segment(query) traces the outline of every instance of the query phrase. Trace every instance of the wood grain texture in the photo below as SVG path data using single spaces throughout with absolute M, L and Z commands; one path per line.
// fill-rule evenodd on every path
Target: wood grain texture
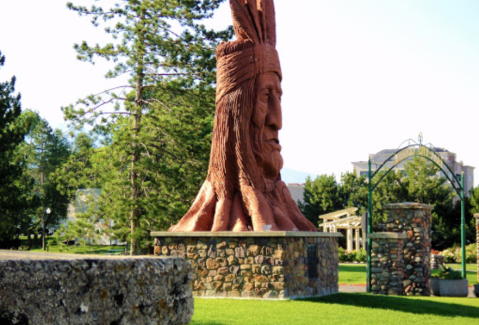
M 178 232 L 203 231 L 317 231 L 316 227 L 302 215 L 285 184 L 281 179 L 280 171 L 283 164 L 278 136 L 278 132 L 282 126 L 281 101 L 281 82 L 282 76 L 278 54 L 275 48 L 276 42 L 275 13 L 273 0 L 230 0 L 236 40 L 220 44 L 217 50 L 217 80 L 216 109 L 209 169 L 207 177 L 193 205 L 184 217 L 169 231 Z

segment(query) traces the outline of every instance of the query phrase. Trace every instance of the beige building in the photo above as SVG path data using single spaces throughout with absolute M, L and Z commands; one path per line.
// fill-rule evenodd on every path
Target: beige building
M 443 148 L 435 148 L 434 151 L 442 158 L 452 171 L 454 175 L 460 178 L 462 172 L 464 172 L 465 194 L 469 196 L 469 191 L 473 188 L 474 182 L 474 167 L 466 165 L 461 161 L 456 161 L 456 154 Z M 396 149 L 386 149 L 374 154 L 370 155 L 372 164 L 371 165 L 371 169 L 373 173 L 378 168 L 393 154 L 398 150 Z M 357 174 L 359 176 L 363 175 L 367 177 L 368 169 L 368 161 L 358 161 L 352 163 Z M 395 169 L 404 171 L 404 166 L 406 162 L 412 160 L 412 156 L 396 165 Z M 395 163 L 394 159 L 391 160 L 384 165 L 388 168 L 392 167 Z M 438 172 L 438 176 L 445 176 L 443 171 Z M 448 175 L 452 180 L 453 178 L 448 170 Z M 387 170 L 384 166 L 382 170 Z M 446 170 L 448 168 L 442 167 Z
M 304 183 L 301 184 L 297 183 L 288 183 L 287 186 L 290 192 L 293 199 L 297 204 L 299 200 L 302 203 L 304 203 L 304 196 L 303 198 L 304 190 Z

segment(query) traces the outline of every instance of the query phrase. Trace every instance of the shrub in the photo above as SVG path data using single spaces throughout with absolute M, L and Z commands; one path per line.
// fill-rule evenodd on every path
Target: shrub
M 442 251 L 443 252 L 439 252 L 439 254 L 445 256 L 445 263 L 461 263 L 462 260 L 461 255 L 461 247 L 459 246 L 454 245 L 453 247 L 447 249 Z M 477 261 L 477 244 L 470 244 L 465 247 L 465 255 L 466 263 L 476 263 Z
M 453 270 L 452 268 L 448 267 L 444 267 L 436 274 L 431 277 L 436 278 L 450 280 L 458 280 L 462 279 L 461 272 L 459 271 Z
M 366 250 L 362 249 L 358 250 L 360 251 L 353 251 L 349 252 L 340 247 L 339 247 L 338 251 L 339 261 L 343 263 L 348 262 L 353 262 L 355 261 L 359 263 L 360 262 L 366 262 L 367 258 Z

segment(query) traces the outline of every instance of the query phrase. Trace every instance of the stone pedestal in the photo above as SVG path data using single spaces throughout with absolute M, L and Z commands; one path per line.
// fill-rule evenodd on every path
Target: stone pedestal
M 401 234 L 395 233 L 375 233 L 370 235 L 372 248 L 371 261 L 371 293 L 376 294 L 401 295 L 403 292 L 403 276 L 404 272 L 403 257 L 403 250 L 404 240 L 407 237 L 405 233 Z M 410 283 L 406 282 L 407 286 Z
M 342 235 L 338 233 L 271 231 L 273 232 L 186 232 L 182 233 L 160 232 L 152 232 L 150 236 L 155 237 L 155 254 L 162 256 L 184 256 L 194 268 L 193 295 L 199 297 L 267 298 L 275 299 L 309 297 L 321 296 L 338 292 L 338 238 Z
M 474 214 L 474 218 L 476 219 L 476 231 L 477 241 L 476 239 L 477 247 L 477 257 L 478 270 L 479 268 L 479 212 L 478 214 Z M 479 271 L 477 277 L 478 283 L 479 281 Z
M 429 284 L 431 265 L 430 261 L 431 251 L 431 239 L 430 235 L 431 229 L 431 211 L 434 206 L 418 203 L 397 203 L 384 205 L 387 213 L 387 220 L 386 224 L 380 224 L 379 228 L 384 229 L 388 232 L 397 233 L 406 233 L 406 238 L 404 239 L 403 254 L 404 271 L 403 276 L 403 290 L 402 294 L 413 295 L 430 295 Z

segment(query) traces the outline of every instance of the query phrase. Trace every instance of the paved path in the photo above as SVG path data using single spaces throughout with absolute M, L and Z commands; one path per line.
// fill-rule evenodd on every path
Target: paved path
M 366 286 L 364 285 L 339 285 L 339 292 L 344 293 L 365 293 L 366 291 Z M 474 293 L 474 287 L 469 287 L 469 293 L 467 297 L 470 298 L 477 298 Z

